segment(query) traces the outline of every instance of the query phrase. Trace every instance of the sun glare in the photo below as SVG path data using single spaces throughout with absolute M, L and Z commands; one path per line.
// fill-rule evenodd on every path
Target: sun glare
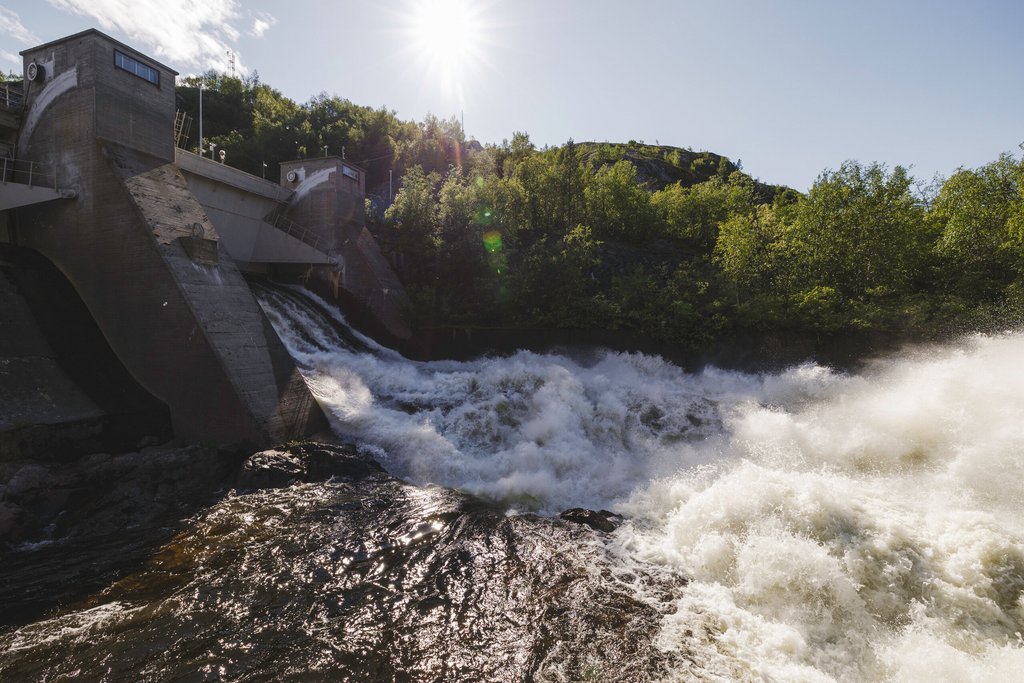
M 426 68 L 440 78 L 445 85 L 461 91 L 461 81 L 466 73 L 480 58 L 481 34 L 481 22 L 479 14 L 479 3 L 473 3 L 466 0 L 417 0 L 413 6 L 410 18 L 410 28 L 413 52 Z

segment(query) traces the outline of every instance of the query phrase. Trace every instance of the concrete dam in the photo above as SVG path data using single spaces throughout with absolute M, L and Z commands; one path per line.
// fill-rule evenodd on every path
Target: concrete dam
M 402 286 L 364 225 L 365 171 L 342 158 L 326 157 L 283 162 L 278 185 L 177 147 L 175 136 L 175 70 L 98 31 L 90 30 L 24 51 L 23 84 L 8 84 L 0 95 L 0 367 L 0 459 L 31 451 L 29 433 L 38 424 L 87 424 L 102 432 L 103 401 L 82 395 L 60 347 L 75 347 L 60 340 L 61 303 L 77 297 L 99 345 L 109 346 L 110 366 L 123 365 L 123 371 L 96 374 L 93 385 L 123 375 L 115 395 L 144 397 L 119 402 L 164 406 L 177 437 L 206 443 L 260 446 L 312 434 L 327 423 L 287 352 L 252 295 L 246 276 L 298 278 L 335 298 L 362 308 L 385 335 L 406 340 L 412 335 L 403 315 L 406 298 Z M 50 291 L 49 300 L 34 290 Z

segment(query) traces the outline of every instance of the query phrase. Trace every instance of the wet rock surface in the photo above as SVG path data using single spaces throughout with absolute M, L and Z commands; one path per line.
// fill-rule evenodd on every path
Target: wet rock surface
M 571 508 L 560 513 L 560 518 L 564 520 L 584 525 L 596 530 L 610 533 L 616 529 L 624 521 L 621 516 L 606 510 L 597 511 L 581 508 Z
M 118 455 L 94 454 L 73 462 L 0 462 L 0 606 L 0 624 L 16 624 L 104 585 L 145 558 L 167 540 L 188 517 L 222 497 L 241 458 L 237 454 L 194 446 L 176 447 L 164 445 Z
M 375 461 L 349 447 L 303 444 L 255 454 L 239 469 L 236 489 L 197 513 L 139 567 L 41 620 L 0 631 L 0 680 L 47 680 L 76 675 L 84 680 L 153 680 L 566 681 L 570 680 L 643 681 L 675 676 L 685 664 L 656 646 L 662 616 L 671 611 L 681 582 L 634 567 L 626 572 L 593 533 L 580 524 L 532 515 L 509 515 L 505 509 L 449 489 L 411 486 L 386 474 Z M 103 552 L 119 552 L 113 539 Z
M 285 448 L 262 451 L 249 457 L 245 462 L 235 484 L 239 490 L 245 490 L 286 487 L 299 482 L 313 482 L 336 478 L 357 481 L 375 475 L 384 475 L 384 471 L 376 461 L 361 455 L 351 446 L 337 446 L 314 443 L 298 443 Z

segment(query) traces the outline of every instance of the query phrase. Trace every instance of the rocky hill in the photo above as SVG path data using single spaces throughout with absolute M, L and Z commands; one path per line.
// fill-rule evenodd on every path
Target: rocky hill
M 636 167 L 638 180 L 649 190 L 656 191 L 677 183 L 689 187 L 706 181 L 717 175 L 726 178 L 732 173 L 742 169 L 742 165 L 714 152 L 702 151 L 663 145 L 651 145 L 630 141 L 625 143 L 580 142 L 575 144 L 583 150 L 584 157 L 596 167 L 612 164 L 620 160 L 627 160 Z M 779 191 L 795 192 L 783 186 L 768 184 L 755 180 L 755 192 L 758 200 L 767 203 L 771 201 Z

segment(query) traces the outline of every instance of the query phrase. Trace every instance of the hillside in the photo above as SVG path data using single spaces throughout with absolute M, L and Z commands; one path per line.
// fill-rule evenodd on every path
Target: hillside
M 584 151 L 584 159 L 597 167 L 609 165 L 621 160 L 629 161 L 637 168 L 637 180 L 651 191 L 661 190 L 670 185 L 677 184 L 688 187 L 707 181 L 716 176 L 727 178 L 733 172 L 743 170 L 740 166 L 726 157 L 707 151 L 696 152 L 690 149 L 661 145 L 650 145 L 632 141 L 625 143 L 576 142 Z M 782 186 L 774 185 L 755 180 L 755 191 L 759 201 L 770 203 L 778 192 L 789 189 Z
M 422 122 L 402 121 L 385 108 L 371 109 L 325 93 L 299 105 L 256 78 L 244 81 L 213 73 L 185 81 L 178 93 L 180 107 L 195 114 L 200 82 L 205 86 L 204 123 L 208 140 L 227 152 L 227 164 L 276 180 L 280 160 L 338 152 L 368 170 L 368 222 L 412 297 L 411 315 L 421 330 L 436 327 L 601 330 L 628 333 L 690 352 L 702 352 L 751 335 L 786 333 L 790 339 L 815 340 L 885 335 L 913 339 L 933 338 L 957 330 L 996 327 L 1024 311 L 1024 164 L 1009 153 L 978 169 L 962 169 L 926 196 L 905 168 L 847 162 L 822 174 L 806 195 L 754 179 L 736 162 L 712 152 L 638 143 L 574 142 L 538 149 L 523 132 L 497 145 L 467 140 L 458 121 L 429 116 Z

